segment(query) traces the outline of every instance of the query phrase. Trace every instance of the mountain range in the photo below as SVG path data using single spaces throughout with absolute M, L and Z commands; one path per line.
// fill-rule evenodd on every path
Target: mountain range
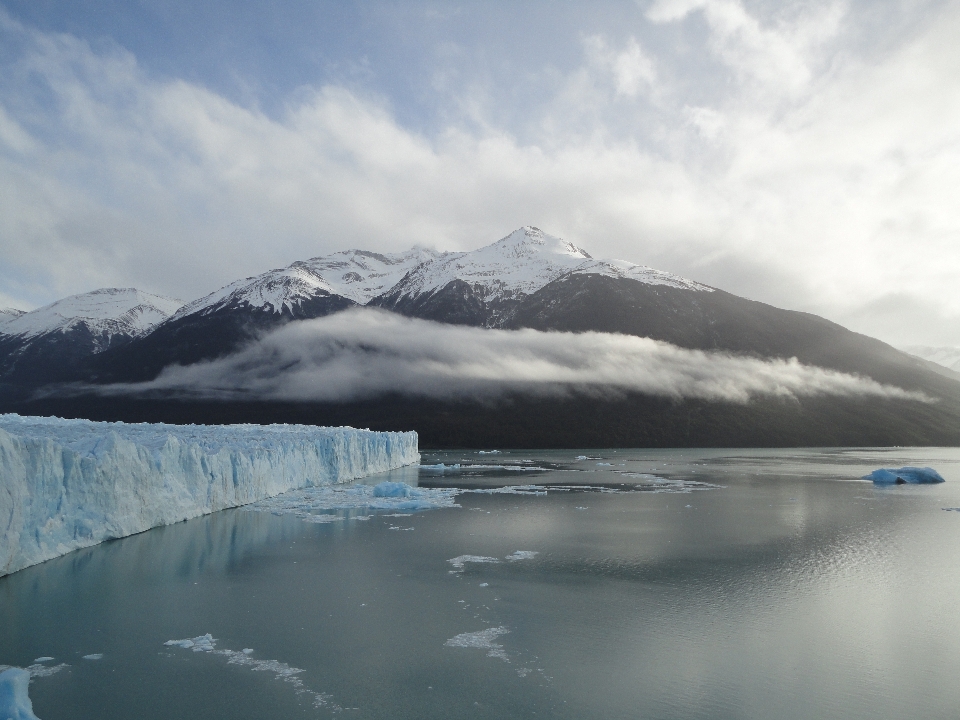
M 0 310 L 0 409 L 105 419 L 164 420 L 177 422 L 294 421 L 419 430 L 424 446 L 556 446 L 823 445 L 956 444 L 960 438 L 960 374 L 810 314 L 780 309 L 672 274 L 625 261 L 595 259 L 581 247 L 528 226 L 473 252 L 439 252 L 421 247 L 391 255 L 352 250 L 300 262 L 233 283 L 189 304 L 129 289 L 107 289 L 68 298 L 31 312 Z M 495 401 L 472 398 L 437 399 L 392 391 L 378 398 L 332 402 L 196 397 L 168 394 L 103 393 L 98 388 L 153 381 L 167 369 L 231 356 L 273 331 L 299 321 L 323 318 L 361 305 L 446 325 L 503 330 L 615 334 L 648 338 L 688 350 L 773 361 L 795 358 L 802 364 L 869 379 L 928 397 L 930 402 L 860 396 L 761 397 L 742 403 L 658 396 L 630 391 L 607 395 L 577 393 L 547 397 L 511 392 Z

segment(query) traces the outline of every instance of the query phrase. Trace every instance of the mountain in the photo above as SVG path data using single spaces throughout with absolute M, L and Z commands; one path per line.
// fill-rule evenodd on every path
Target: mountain
M 108 288 L 69 297 L 29 312 L 10 313 L 0 320 L 0 381 L 7 383 L 33 383 L 73 379 L 79 365 L 85 358 L 122 345 L 146 334 L 158 323 L 168 318 L 182 305 L 181 301 L 150 294 L 131 288 Z
M 812 314 L 786 310 L 743 298 L 689 279 L 622 260 L 597 259 L 574 244 L 526 226 L 492 244 L 470 252 L 441 253 L 417 248 L 404 253 L 380 254 L 354 250 L 308 260 L 236 282 L 178 309 L 172 316 L 125 341 L 93 348 L 73 363 L 73 374 L 48 367 L 20 385 L 21 393 L 0 400 L 6 410 L 108 419 L 178 422 L 298 422 L 419 431 L 424 447 L 494 445 L 516 447 L 584 446 L 811 445 L 955 445 L 960 443 L 960 375 Z M 926 395 L 934 401 L 849 396 L 767 397 L 743 403 L 668 399 L 626 391 L 615 396 L 575 395 L 546 399 L 515 394 L 495 402 L 432 400 L 393 394 L 372 400 L 336 403 L 185 399 L 174 396 L 102 396 L 92 390 L 67 397 L 53 385 L 27 400 L 40 384 L 72 379 L 91 383 L 148 381 L 166 367 L 225 356 L 283 324 L 330 314 L 363 304 L 421 319 L 484 328 L 616 333 L 657 339 L 687 349 L 766 359 L 790 359 L 874 380 Z
M 493 244 L 471 252 L 449 253 L 417 267 L 387 292 L 372 300 L 370 304 L 414 317 L 442 322 L 491 327 L 506 327 L 525 299 L 563 277 L 586 274 L 631 279 L 643 283 L 682 288 L 693 291 L 712 291 L 708 287 L 671 274 L 623 261 L 597 261 L 576 245 L 545 233 L 538 228 L 527 226 L 517 230 Z
M 152 380 L 165 367 L 174 363 L 184 365 L 229 354 L 261 334 L 291 321 L 320 317 L 369 302 L 372 298 L 390 288 L 418 265 L 443 257 L 439 252 L 415 247 L 403 253 L 383 254 L 354 250 L 298 262 L 286 267 L 234 282 L 215 292 L 185 305 L 175 314 L 137 342 L 90 360 L 86 367 L 87 378 L 99 382 Z
M 0 308 L 0 325 L 5 321 L 24 314 L 25 311 L 9 307 L 4 308 Z

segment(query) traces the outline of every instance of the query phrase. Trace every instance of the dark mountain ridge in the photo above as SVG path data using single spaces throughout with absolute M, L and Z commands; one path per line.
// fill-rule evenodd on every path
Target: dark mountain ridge
M 35 360 L 36 373 L 3 375 L 0 400 L 2 410 L 112 419 L 185 422 L 304 422 L 418 430 L 425 447 L 496 445 L 501 447 L 738 445 L 742 446 L 956 444 L 960 441 L 960 384 L 957 375 L 812 314 L 780 309 L 645 267 L 619 261 L 596 261 L 577 247 L 525 227 L 493 245 L 471 253 L 436 254 L 420 251 L 388 257 L 355 252 L 335 262 L 320 258 L 239 282 L 185 307 L 147 332 L 93 354 L 59 350 L 60 366 Z M 284 324 L 328 315 L 363 304 L 434 322 L 487 328 L 616 333 L 651 338 L 689 349 L 766 359 L 791 359 L 926 394 L 934 403 L 905 399 L 853 397 L 758 398 L 746 403 L 667 399 L 622 392 L 545 399 L 513 395 L 494 402 L 442 401 L 394 395 L 350 403 L 188 400 L 168 393 L 145 396 L 102 396 L 95 384 L 150 381 L 171 364 L 186 365 L 227 355 Z M 54 383 L 84 382 L 86 389 L 65 391 Z

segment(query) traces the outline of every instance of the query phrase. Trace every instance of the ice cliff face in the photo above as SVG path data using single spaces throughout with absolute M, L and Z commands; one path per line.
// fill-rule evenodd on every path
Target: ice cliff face
M 338 483 L 418 462 L 417 434 L 291 425 L 250 425 L 216 426 L 106 423 L 0 414 L 0 576 L 81 548 L 224 509 L 240 506 L 293 489 Z

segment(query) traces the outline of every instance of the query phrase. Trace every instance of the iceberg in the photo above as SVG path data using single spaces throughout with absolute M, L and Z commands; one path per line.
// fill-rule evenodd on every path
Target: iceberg
M 927 467 L 923 468 L 915 467 L 905 467 L 898 469 L 877 469 L 861 479 L 871 480 L 876 484 L 929 484 L 945 482 L 944 478 L 934 469 Z
M 39 720 L 33 712 L 32 703 L 28 694 L 30 675 L 28 671 L 18 668 L 11 668 L 0 672 L 0 718 L 12 720 Z
M 420 462 L 416 432 L 390 432 L 297 425 L 234 425 L 222 426 L 112 423 L 0 414 L 0 576 L 88 546 L 225 509 L 250 504 L 291 490 L 337 484 Z

